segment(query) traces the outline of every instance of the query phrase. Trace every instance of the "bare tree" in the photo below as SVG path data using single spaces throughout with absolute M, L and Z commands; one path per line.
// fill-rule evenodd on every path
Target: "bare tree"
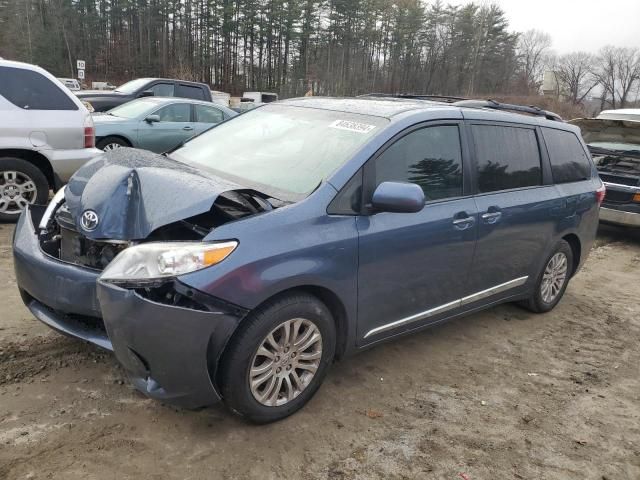
M 544 70 L 549 62 L 550 51 L 552 42 L 549 34 L 535 29 L 530 29 L 519 36 L 517 50 L 521 64 L 521 71 L 522 79 L 525 83 L 529 91 L 537 93 L 542 83 Z
M 594 55 L 584 52 L 574 52 L 560 56 L 556 61 L 553 69 L 558 83 L 566 98 L 574 104 L 580 104 L 595 87 L 600 82 L 593 73 L 596 62 Z
M 612 108 L 624 108 L 628 101 L 630 96 L 640 79 L 640 50 L 636 48 L 630 48 L 606 46 L 599 53 L 596 66 L 594 73 L 603 90 L 603 98 L 611 103 Z

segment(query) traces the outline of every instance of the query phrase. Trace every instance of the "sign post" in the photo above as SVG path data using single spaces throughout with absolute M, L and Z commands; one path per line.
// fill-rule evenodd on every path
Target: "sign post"
M 85 68 L 86 64 L 84 60 L 77 60 L 77 77 L 80 81 L 85 79 Z

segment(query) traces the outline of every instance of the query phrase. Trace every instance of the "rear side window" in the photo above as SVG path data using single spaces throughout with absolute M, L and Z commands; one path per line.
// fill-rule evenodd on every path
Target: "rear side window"
M 574 133 L 565 131 L 547 128 L 542 128 L 544 138 L 547 148 L 549 154 L 553 178 L 555 183 L 567 183 L 589 179 L 591 176 L 591 164 L 580 142 Z
M 166 83 L 160 83 L 153 85 L 150 89 L 154 94 L 154 96 L 170 97 L 174 97 L 174 85 Z
M 423 128 L 412 132 L 399 139 L 379 156 L 375 161 L 375 169 L 376 185 L 386 181 L 400 181 L 418 184 L 424 191 L 425 197 L 428 201 L 461 196 L 463 192 L 462 161 L 460 135 L 458 127 L 454 125 L 443 125 Z
M 162 108 L 155 112 L 160 118 L 160 122 L 190 122 L 191 110 L 189 104 L 172 104 Z
M 176 89 L 176 96 L 187 98 L 197 99 L 201 100 L 205 100 L 204 92 L 201 87 L 179 84 Z
M 534 129 L 504 126 L 484 125 L 473 125 L 472 128 L 476 153 L 478 180 L 478 191 L 482 193 L 540 185 L 542 180 L 540 153 Z
M 208 123 L 213 124 L 223 122 L 224 118 L 223 112 L 216 108 L 203 105 L 195 105 L 196 117 L 196 121 L 202 123 Z
M 10 102 L 20 108 L 27 110 L 78 110 L 78 106 L 71 100 L 63 90 L 61 85 L 56 84 L 43 75 L 34 71 L 10 67 L 0 67 L 0 94 Z

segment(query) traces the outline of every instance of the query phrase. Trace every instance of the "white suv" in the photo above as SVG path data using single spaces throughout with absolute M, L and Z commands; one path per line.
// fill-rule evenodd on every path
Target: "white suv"
M 62 86 L 58 80 L 42 68 L 29 64 L 0 60 L 0 221 L 14 221 L 28 203 L 47 203 L 50 188 L 56 189 L 66 182 L 78 168 L 101 152 L 95 148 L 95 130 L 89 111 L 74 94 Z

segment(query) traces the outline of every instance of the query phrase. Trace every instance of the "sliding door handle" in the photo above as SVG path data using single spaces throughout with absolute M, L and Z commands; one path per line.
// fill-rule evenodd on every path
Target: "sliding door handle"
M 481 217 L 485 223 L 493 224 L 497 222 L 498 222 L 502 215 L 502 213 L 498 211 L 498 212 L 493 211 L 495 212 L 488 212 L 481 215 Z

